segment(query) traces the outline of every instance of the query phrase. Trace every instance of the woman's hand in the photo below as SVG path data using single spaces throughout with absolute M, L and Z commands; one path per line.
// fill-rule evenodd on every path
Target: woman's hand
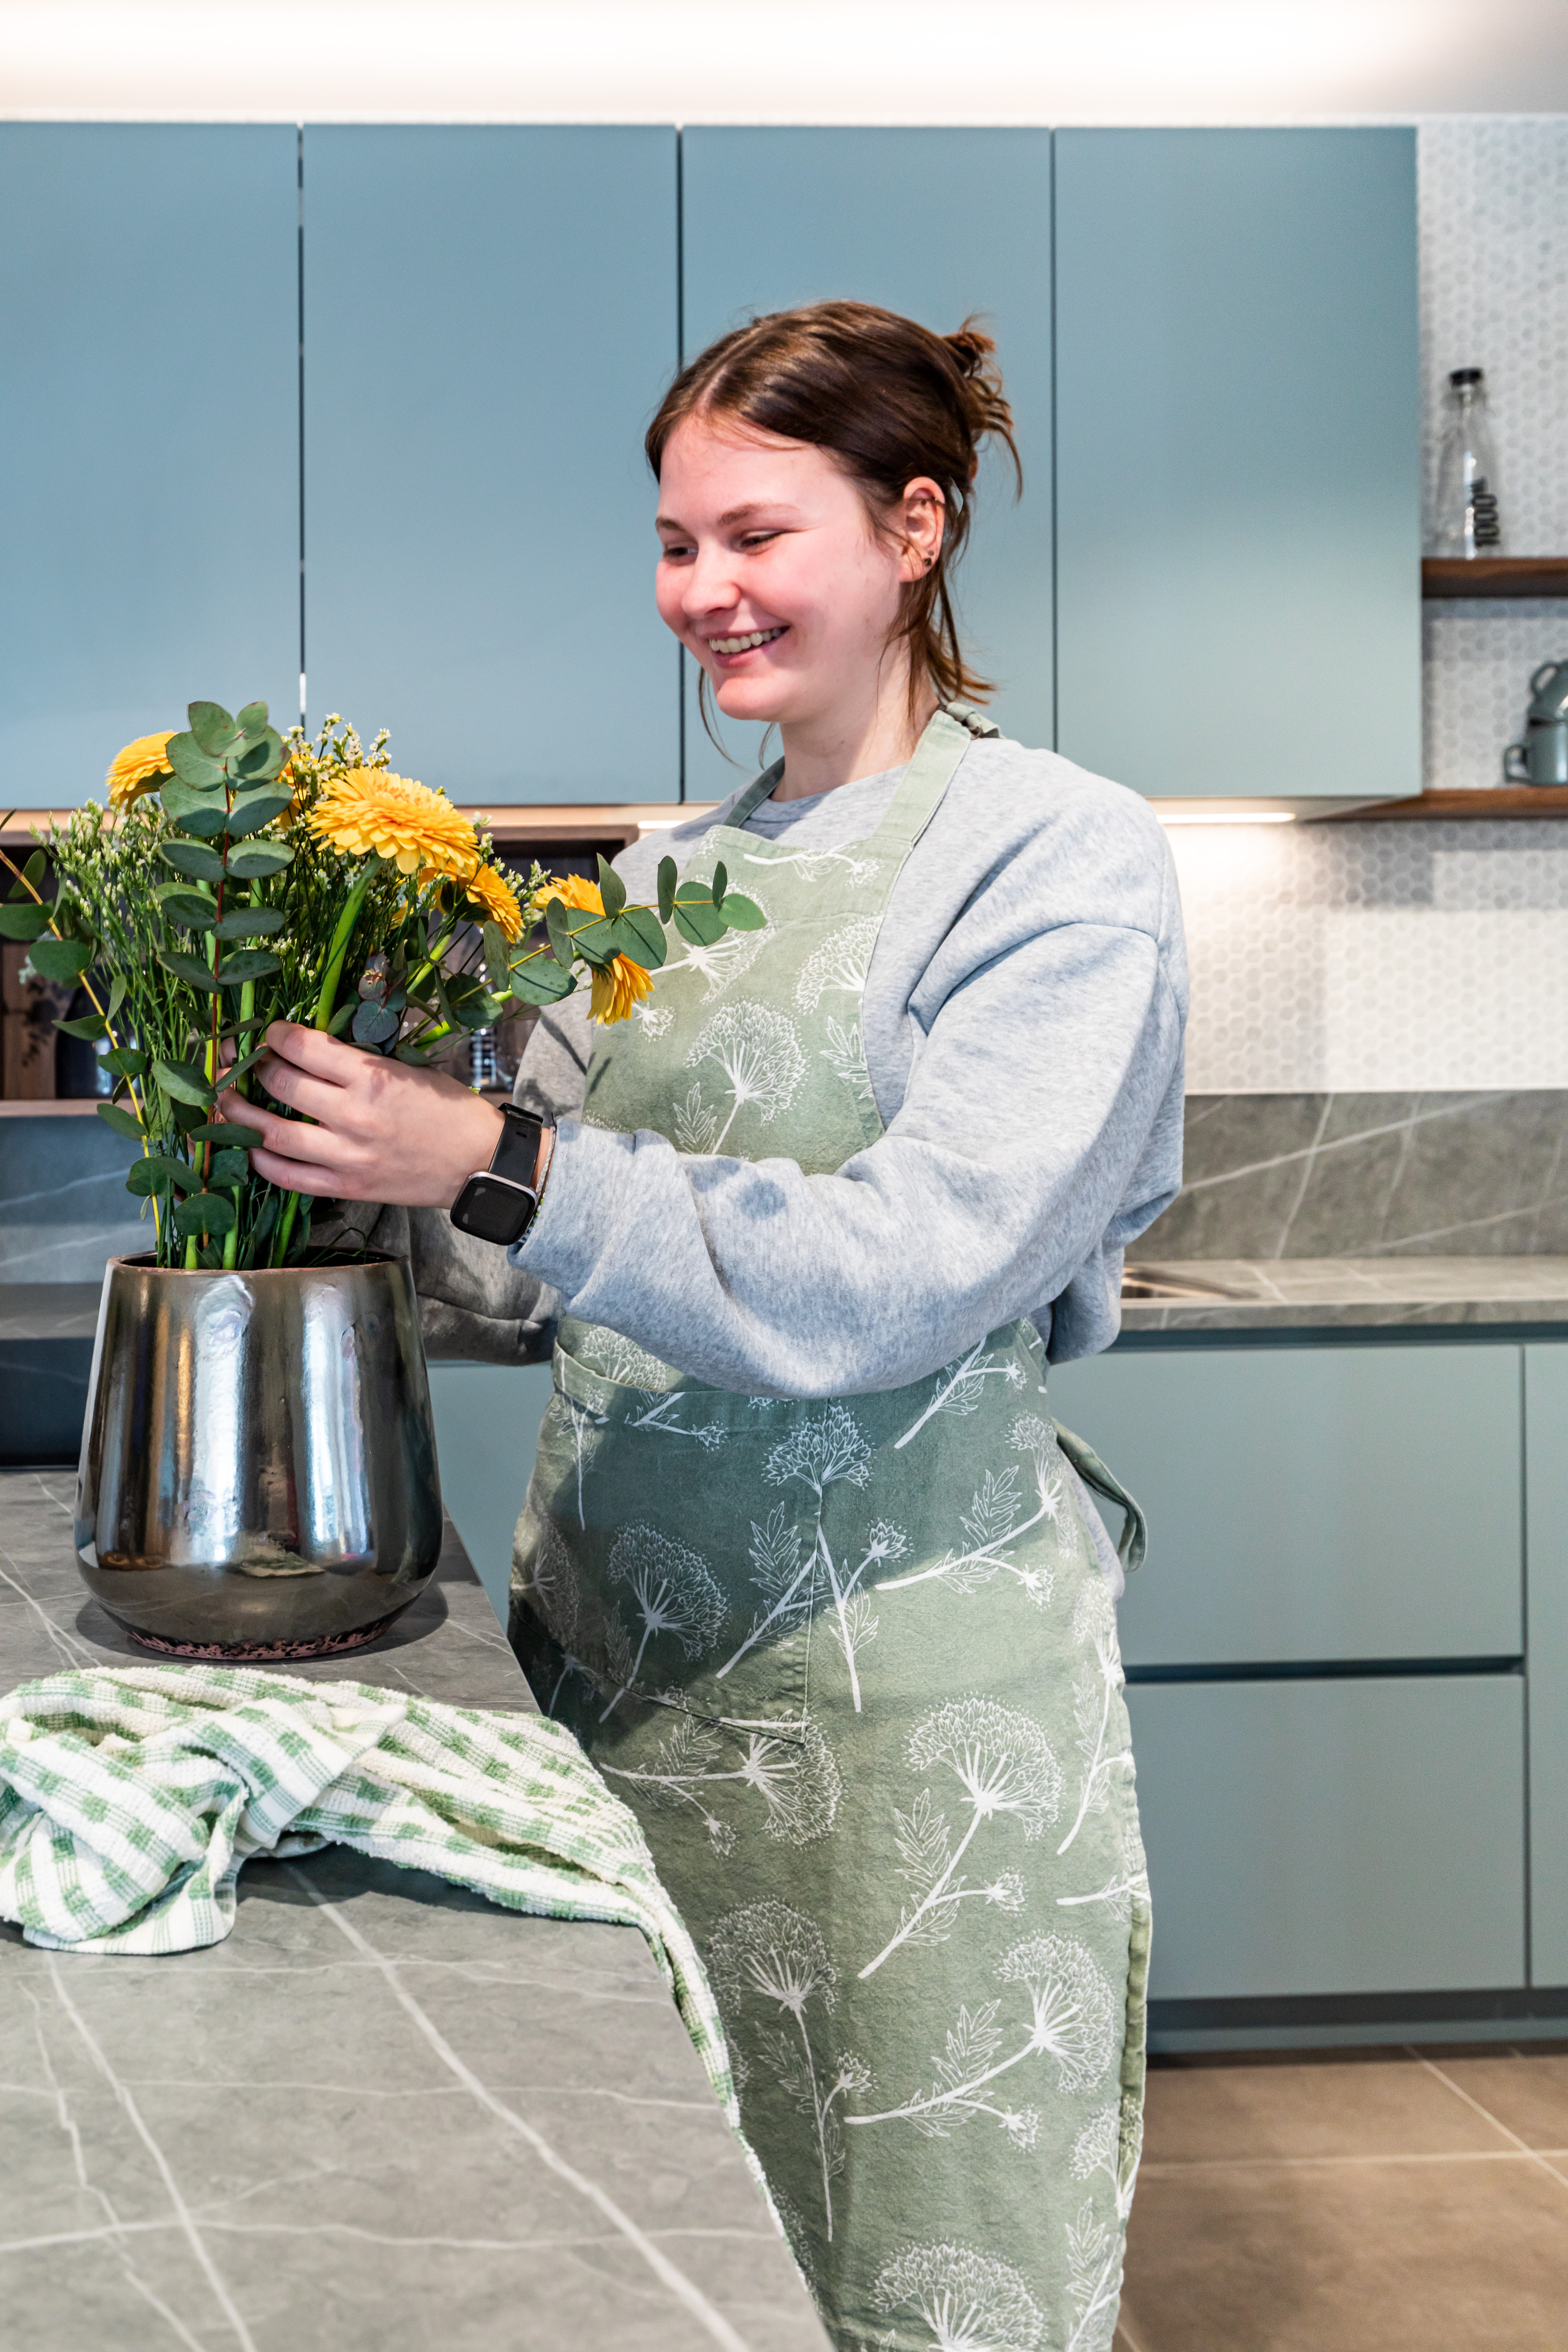
M 267 1143 L 250 1153 L 256 1171 L 279 1187 L 316 1196 L 447 1209 L 470 1173 L 487 1168 L 503 1125 L 500 1110 L 449 1076 L 359 1051 L 310 1027 L 278 1021 L 266 1033 L 268 1054 L 255 1072 L 270 1096 L 316 1123 L 285 1119 L 231 1091 L 220 1099 L 223 1117 L 261 1129 Z

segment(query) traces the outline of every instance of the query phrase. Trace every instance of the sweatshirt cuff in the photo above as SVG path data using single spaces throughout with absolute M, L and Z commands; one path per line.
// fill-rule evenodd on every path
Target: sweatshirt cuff
M 539 1212 L 523 1238 L 510 1246 L 507 1255 L 511 1266 L 560 1291 L 563 1307 L 587 1285 L 595 1266 L 618 1225 L 627 1189 L 634 1139 L 605 1129 L 586 1127 L 578 1119 L 561 1120 Z

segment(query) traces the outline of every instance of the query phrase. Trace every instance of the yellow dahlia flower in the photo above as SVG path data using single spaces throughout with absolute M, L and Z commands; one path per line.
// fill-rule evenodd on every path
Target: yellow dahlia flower
M 175 730 L 171 730 L 137 739 L 121 749 L 110 764 L 106 778 L 110 806 L 118 810 L 127 807 L 143 793 L 155 788 L 157 780 L 172 774 L 165 750 Z
M 591 985 L 591 1019 L 604 1026 L 627 1019 L 637 1003 L 650 994 L 654 984 L 647 970 L 626 956 L 616 955 L 607 967 L 593 969 Z M 604 915 L 603 897 L 599 886 L 576 874 L 552 878 L 545 896 L 559 896 L 569 908 Z
M 403 874 L 466 875 L 472 867 L 478 847 L 473 827 L 442 794 L 385 771 L 360 767 L 346 772 L 329 785 L 307 819 L 307 829 L 342 853 L 362 856 L 373 852 L 392 861 Z
M 484 917 L 497 924 L 509 943 L 514 943 L 521 938 L 523 926 L 521 909 L 515 894 L 502 874 L 495 866 L 481 864 L 466 885 L 467 898 L 481 909 Z

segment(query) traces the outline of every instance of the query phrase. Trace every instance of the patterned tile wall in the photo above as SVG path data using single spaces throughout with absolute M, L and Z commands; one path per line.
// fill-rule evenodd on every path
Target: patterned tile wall
M 1202 1093 L 1568 1087 L 1568 823 L 1496 823 L 1173 828 L 1194 971 L 1188 1085 Z M 1429 495 L 1447 369 L 1468 363 L 1487 369 L 1509 552 L 1568 552 L 1568 117 L 1447 117 L 1419 127 L 1423 366 Z M 1568 600 L 1429 606 L 1426 625 L 1426 770 L 1428 787 L 1485 787 L 1501 782 L 1501 748 L 1521 730 L 1531 671 L 1546 658 L 1568 658 Z

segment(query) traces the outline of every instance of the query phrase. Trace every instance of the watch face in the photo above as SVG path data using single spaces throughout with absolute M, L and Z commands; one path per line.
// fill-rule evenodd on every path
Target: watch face
M 450 1213 L 453 1223 L 462 1230 L 494 1244 L 505 1245 L 516 1241 L 528 1227 L 536 1204 L 533 1192 L 486 1172 L 473 1175 L 465 1185 Z

